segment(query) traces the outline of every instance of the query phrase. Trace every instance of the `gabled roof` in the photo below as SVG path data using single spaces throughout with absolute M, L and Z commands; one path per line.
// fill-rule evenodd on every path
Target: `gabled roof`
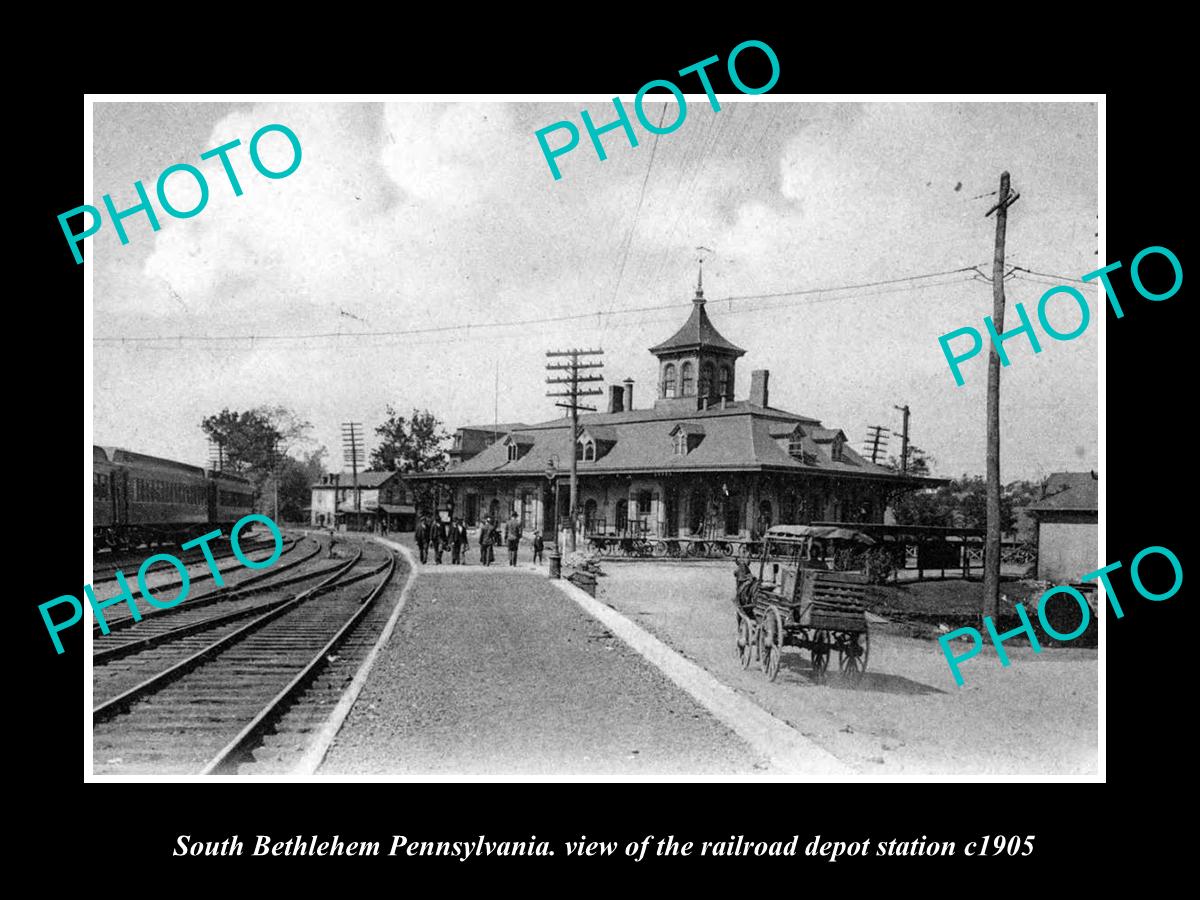
M 501 443 L 505 445 L 517 444 L 522 446 L 534 443 L 533 437 L 520 432 L 514 432 L 508 434 Z
M 842 429 L 832 429 L 820 427 L 816 427 L 808 430 L 808 435 L 815 441 L 819 443 L 828 443 L 833 441 L 840 435 L 843 442 L 847 439 Z
M 394 477 L 401 476 L 401 473 L 392 471 L 360 471 L 357 476 L 357 484 L 360 489 L 372 489 L 380 487 Z M 342 489 L 354 487 L 354 477 L 352 472 L 343 472 L 337 485 L 332 482 L 311 484 L 310 488 L 319 489 L 323 488 L 330 489 L 337 487 Z
M 595 441 L 614 442 L 618 439 L 616 428 L 609 425 L 600 425 L 592 424 L 590 425 L 581 425 L 579 432 L 580 437 L 588 436 Z
M 1032 513 L 1052 511 L 1081 511 L 1094 512 L 1098 510 L 1098 482 L 1093 472 L 1084 473 L 1056 473 L 1047 480 L 1047 484 L 1066 485 L 1066 487 L 1030 505 L 1026 509 Z
M 725 339 L 716 329 L 707 316 L 702 291 L 698 291 L 689 317 L 683 326 L 670 339 L 650 348 L 650 352 L 657 355 L 665 352 L 695 349 L 702 347 L 725 352 L 737 356 L 744 355 L 745 351 Z
M 680 422 L 668 433 L 672 436 L 680 432 L 690 435 L 705 435 L 705 428 L 700 423 L 688 422 Z

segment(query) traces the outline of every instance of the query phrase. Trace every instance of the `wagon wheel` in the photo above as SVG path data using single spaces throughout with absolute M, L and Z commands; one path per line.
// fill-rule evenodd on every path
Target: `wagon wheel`
M 843 676 L 855 686 L 859 685 L 866 670 L 869 656 L 869 632 L 854 632 L 845 634 L 839 644 L 839 669 Z
M 818 684 L 826 683 L 830 652 L 830 643 L 828 633 L 822 629 L 814 632 L 811 644 L 811 679 Z
M 775 681 L 777 677 L 781 660 L 784 636 L 782 618 L 777 610 L 771 609 L 765 615 L 759 631 L 759 647 L 760 665 L 769 681 Z
M 751 662 L 754 649 L 754 643 L 752 639 L 750 620 L 744 614 L 738 613 L 736 648 L 741 667 L 746 670 Z
M 735 553 L 735 544 L 729 541 L 720 543 L 720 549 L 722 554 L 727 557 L 732 557 Z
M 650 549 L 653 556 L 660 557 L 666 556 L 668 552 L 668 548 L 666 542 L 662 541 L 655 541 L 650 545 Z

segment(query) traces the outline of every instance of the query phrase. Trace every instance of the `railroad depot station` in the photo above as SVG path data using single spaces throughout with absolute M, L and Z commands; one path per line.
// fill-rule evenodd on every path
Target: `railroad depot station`
M 768 370 L 751 371 L 748 397 L 735 399 L 737 362 L 747 352 L 724 338 L 707 315 L 702 286 L 697 286 L 689 317 L 677 332 L 649 350 L 657 357 L 659 376 L 652 405 L 636 406 L 633 380 L 609 386 L 606 411 L 581 415 L 573 446 L 569 415 L 542 423 L 469 426 L 457 429 L 448 471 L 405 477 L 442 487 L 444 502 L 471 527 L 489 515 L 499 522 L 515 511 L 525 529 L 554 534 L 555 489 L 549 473 L 558 472 L 558 521 L 568 517 L 567 453 L 575 452 L 579 483 L 579 512 L 586 533 L 665 537 L 688 536 L 746 538 L 765 524 L 829 522 L 882 523 L 888 502 L 906 491 L 938 484 L 944 480 L 905 475 L 865 459 L 851 448 L 845 433 L 816 419 L 770 406 Z

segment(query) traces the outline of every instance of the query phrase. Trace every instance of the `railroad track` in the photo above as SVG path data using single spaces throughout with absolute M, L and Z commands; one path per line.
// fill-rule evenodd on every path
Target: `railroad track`
M 160 545 L 153 547 L 147 547 L 142 555 L 128 557 L 116 562 L 108 559 L 103 560 L 103 567 L 96 564 L 101 561 L 93 557 L 93 577 L 91 583 L 94 585 L 116 580 L 116 571 L 121 570 L 129 577 L 131 567 L 134 575 L 146 557 L 159 553 L 167 553 L 174 549 L 172 554 L 189 566 L 205 563 L 206 559 L 199 548 L 183 551 L 176 545 Z M 260 550 L 273 551 L 276 542 L 272 540 L 240 544 L 242 554 L 248 556 Z M 210 546 L 214 561 L 230 558 L 234 555 L 232 548 L 226 540 L 219 546 Z
M 193 651 L 93 708 L 94 774 L 228 774 L 286 768 L 303 754 L 310 732 L 323 722 L 375 639 L 390 610 L 378 600 L 393 574 L 397 559 L 392 553 L 359 554 L 316 585 L 242 623 L 226 623 L 167 643 L 178 657 L 181 646 Z M 127 658 L 155 660 L 154 650 Z M 370 580 L 373 585 L 355 590 L 354 585 Z
M 268 569 L 231 581 L 227 577 L 234 572 L 222 572 L 227 579 L 225 585 L 198 595 L 190 595 L 179 604 L 165 608 L 152 607 L 142 599 L 137 603 L 142 615 L 141 621 L 134 619 L 125 604 L 114 605 L 103 610 L 110 634 L 136 626 L 140 628 L 149 621 L 182 614 L 252 592 L 269 590 L 281 582 L 275 581 L 280 575 L 304 564 L 321 552 L 322 546 L 318 541 L 313 541 L 313 546 L 303 553 L 290 559 L 286 558 L 292 550 L 300 546 L 302 542 L 294 542 L 284 550 L 280 561 Z M 182 584 L 180 578 L 147 586 L 157 596 L 174 591 Z M 105 637 L 97 621 L 93 626 L 93 639 L 98 642 Z M 191 584 L 211 577 L 211 573 L 206 573 L 191 579 Z M 135 597 L 140 595 L 135 582 L 128 585 Z

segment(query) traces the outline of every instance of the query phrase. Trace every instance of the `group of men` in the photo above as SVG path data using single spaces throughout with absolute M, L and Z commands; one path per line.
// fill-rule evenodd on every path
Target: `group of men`
M 451 552 L 451 564 L 464 564 L 469 540 L 466 526 L 461 518 L 445 521 L 435 521 L 426 513 L 416 525 L 415 536 L 421 563 L 428 564 L 430 546 L 433 550 L 435 564 L 441 564 L 444 551 L 448 547 Z M 494 562 L 494 547 L 502 541 L 507 545 L 510 566 L 517 566 L 518 552 L 523 530 L 519 519 L 515 512 L 501 529 L 491 516 L 486 516 L 479 530 L 480 563 L 486 566 Z M 534 563 L 541 563 L 544 546 L 541 531 L 535 531 L 532 540 Z

